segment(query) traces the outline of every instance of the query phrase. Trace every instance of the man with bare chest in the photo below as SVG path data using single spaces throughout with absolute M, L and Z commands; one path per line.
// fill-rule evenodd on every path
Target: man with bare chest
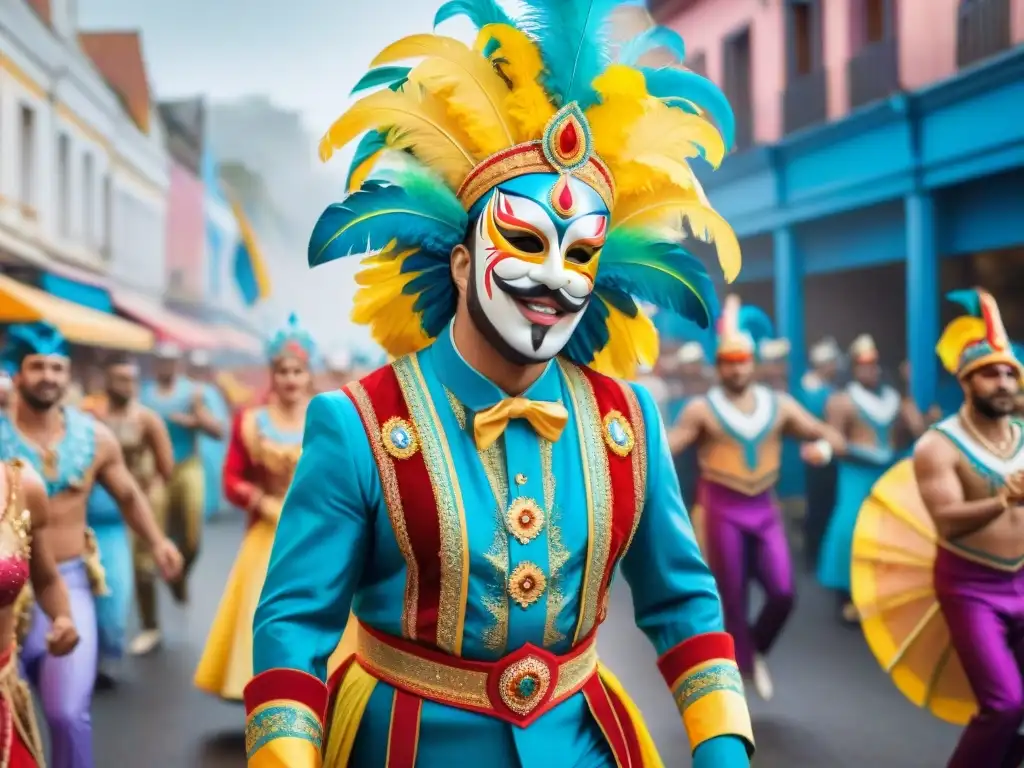
M 57 329 L 46 322 L 9 326 L 2 360 L 12 373 L 17 396 L 12 410 L 0 418 L 0 458 L 25 460 L 43 477 L 50 500 L 49 541 L 70 594 L 73 618 L 81 633 L 81 641 L 71 654 L 59 658 L 47 654 L 46 644 L 50 620 L 36 607 L 31 628 L 22 649 L 22 660 L 30 680 L 36 685 L 51 737 L 51 768 L 94 768 L 93 743 L 90 709 L 98 654 L 94 594 L 103 587 L 101 572 L 88 564 L 95 554 L 86 525 L 86 503 L 94 483 L 98 482 L 115 498 L 128 525 L 148 543 L 165 578 L 175 578 L 181 568 L 181 557 L 174 545 L 158 529 L 143 493 L 130 475 L 117 440 L 107 427 L 88 414 L 62 404 L 70 378 L 69 347 Z
M 781 632 L 794 603 L 793 571 L 783 521 L 773 493 L 781 462 L 781 440 L 786 434 L 808 442 L 801 447 L 801 458 L 812 464 L 828 463 L 834 453 L 845 449 L 840 434 L 816 419 L 788 395 L 755 383 L 755 346 L 752 336 L 740 326 L 738 299 L 730 295 L 723 308 L 716 359 L 719 385 L 689 403 L 669 434 L 670 449 L 675 455 L 696 444 L 701 478 L 699 501 L 705 512 L 705 553 L 722 595 L 726 628 L 734 637 L 738 667 L 765 700 L 773 696 L 773 686 L 764 658 Z M 749 579 L 758 580 L 765 593 L 765 604 L 752 627 L 748 615 Z
M 1024 368 L 1010 347 L 994 299 L 979 290 L 979 317 L 958 317 L 947 328 L 937 350 L 947 370 L 956 375 L 965 393 L 965 403 L 959 412 L 939 422 L 920 439 L 914 451 L 914 472 L 920 493 L 943 543 L 937 550 L 934 573 L 936 595 L 948 625 L 950 637 L 977 700 L 978 710 L 967 726 L 948 765 L 952 768 L 1017 768 L 1024 759 L 1024 739 L 1017 734 L 1024 720 L 1024 436 L 1014 413 Z

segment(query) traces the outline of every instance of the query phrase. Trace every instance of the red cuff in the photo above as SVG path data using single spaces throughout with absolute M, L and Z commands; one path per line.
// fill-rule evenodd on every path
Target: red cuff
M 734 640 L 728 632 L 712 632 L 694 636 L 678 644 L 661 656 L 658 660 L 658 666 L 668 686 L 672 689 L 680 677 L 695 666 L 714 659 L 727 659 L 735 662 Z
M 328 690 L 326 685 L 316 677 L 294 669 L 279 668 L 265 671 L 254 677 L 244 689 L 244 701 L 247 715 L 251 714 L 254 710 L 270 701 L 279 700 L 291 701 L 309 707 L 323 725 L 328 703 Z

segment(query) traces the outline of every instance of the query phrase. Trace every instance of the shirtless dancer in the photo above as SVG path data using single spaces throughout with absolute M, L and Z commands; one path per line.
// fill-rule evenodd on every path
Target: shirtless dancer
M 936 593 L 948 625 L 950 637 L 978 702 L 979 711 L 966 727 L 948 766 L 952 768 L 1017 768 L 1024 759 L 1024 739 L 1017 734 L 1024 720 L 1024 498 L 1024 436 L 1020 422 L 1012 418 L 1024 368 L 1009 346 L 996 304 L 990 295 L 979 292 L 982 318 L 962 317 L 951 322 L 937 348 L 945 367 L 958 378 L 966 396 L 962 410 L 938 423 L 919 440 L 914 452 L 914 471 L 921 496 L 946 546 L 938 547 L 934 571 Z
M 49 543 L 70 594 L 72 617 L 82 640 L 71 654 L 59 658 L 47 653 L 47 636 L 51 629 L 50 621 L 37 605 L 31 628 L 22 649 L 22 659 L 29 678 L 36 684 L 51 737 L 51 768 L 94 768 L 93 741 L 90 707 L 97 668 L 97 641 L 94 590 L 98 574 L 86 565 L 91 555 L 86 524 L 86 502 L 96 480 L 115 498 L 128 525 L 148 543 L 165 578 L 174 579 L 181 570 L 182 560 L 178 550 L 157 527 L 144 495 L 130 475 L 116 439 L 108 428 L 80 410 L 61 406 L 70 378 L 69 349 L 58 330 L 46 322 L 9 326 L 2 360 L 14 373 L 13 380 L 17 393 L 14 408 L 0 419 L 0 451 L 3 459 L 22 458 L 42 476 L 50 498 Z
M 752 337 L 739 326 L 739 301 L 730 295 L 723 309 L 716 361 L 719 385 L 689 403 L 668 436 L 671 450 L 676 455 L 692 444 L 697 446 L 701 480 L 700 500 L 707 516 L 705 554 L 718 583 L 724 607 L 726 629 L 734 638 L 738 666 L 764 700 L 773 697 L 773 684 L 764 659 L 783 627 L 795 603 L 792 567 L 783 521 L 772 492 L 780 469 L 782 436 L 789 435 L 808 442 L 801 446 L 801 457 L 810 464 L 825 464 L 846 446 L 838 432 L 813 417 L 790 396 L 755 382 L 755 347 Z M 748 593 L 751 576 L 759 582 L 765 593 L 765 605 L 752 627 L 749 621 Z

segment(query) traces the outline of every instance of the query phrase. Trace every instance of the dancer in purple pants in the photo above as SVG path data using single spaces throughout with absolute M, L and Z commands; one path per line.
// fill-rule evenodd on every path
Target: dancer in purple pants
M 57 658 L 46 654 L 47 618 L 37 610 L 21 656 L 30 680 L 36 685 L 43 711 L 47 717 L 52 741 L 50 768 L 92 768 L 94 764 L 90 709 L 97 668 L 97 644 L 94 594 L 103 591 L 102 569 L 98 568 L 95 541 L 86 528 L 86 503 L 95 480 L 117 501 L 126 522 L 149 545 L 165 577 L 173 579 L 181 571 L 181 555 L 155 523 L 148 503 L 127 469 L 119 444 L 107 427 L 81 411 L 61 405 L 71 376 L 68 344 L 56 328 L 46 322 L 9 326 L 1 361 L 12 374 L 17 396 L 11 412 L 0 417 L 0 459 L 20 458 L 34 467 L 44 480 L 50 500 L 51 523 L 48 529 L 49 542 L 71 596 L 72 614 L 82 636 L 78 647 L 68 656 Z
M 734 636 L 737 664 L 764 700 L 772 697 L 774 688 L 764 658 L 777 638 L 792 609 L 794 598 L 792 567 L 784 526 L 773 492 L 779 473 L 782 437 L 786 435 L 809 441 L 800 451 L 805 461 L 814 464 L 827 464 L 834 452 L 844 450 L 840 434 L 812 416 L 790 396 L 754 383 L 756 345 L 750 320 L 762 317 L 756 309 L 739 306 L 738 298 L 730 295 L 725 303 L 720 321 L 716 366 L 719 384 L 688 404 L 668 437 L 674 455 L 696 444 L 701 477 L 701 501 L 705 515 L 705 554 L 718 583 L 724 609 L 726 629 Z M 759 582 L 765 592 L 765 605 L 753 626 L 749 620 L 748 592 L 751 578 Z

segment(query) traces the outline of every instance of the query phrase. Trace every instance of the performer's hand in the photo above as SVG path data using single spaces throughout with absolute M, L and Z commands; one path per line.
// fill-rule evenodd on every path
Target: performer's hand
M 72 619 L 67 616 L 58 616 L 52 622 L 50 631 L 46 637 L 47 647 L 49 654 L 55 656 L 63 656 L 69 654 L 77 645 L 79 641 L 79 636 Z
M 159 569 L 164 580 L 170 582 L 176 581 L 181 574 L 184 562 L 181 554 L 177 547 L 170 539 L 164 538 L 152 548 L 152 558 Z
M 812 466 L 820 467 L 828 464 L 831 457 L 826 455 L 822 450 L 818 442 L 806 442 L 800 445 L 800 455 L 802 460 Z
M 260 517 L 271 522 L 276 522 L 280 517 L 282 506 L 282 501 L 278 498 L 268 495 L 262 495 L 258 503 L 257 510 Z

